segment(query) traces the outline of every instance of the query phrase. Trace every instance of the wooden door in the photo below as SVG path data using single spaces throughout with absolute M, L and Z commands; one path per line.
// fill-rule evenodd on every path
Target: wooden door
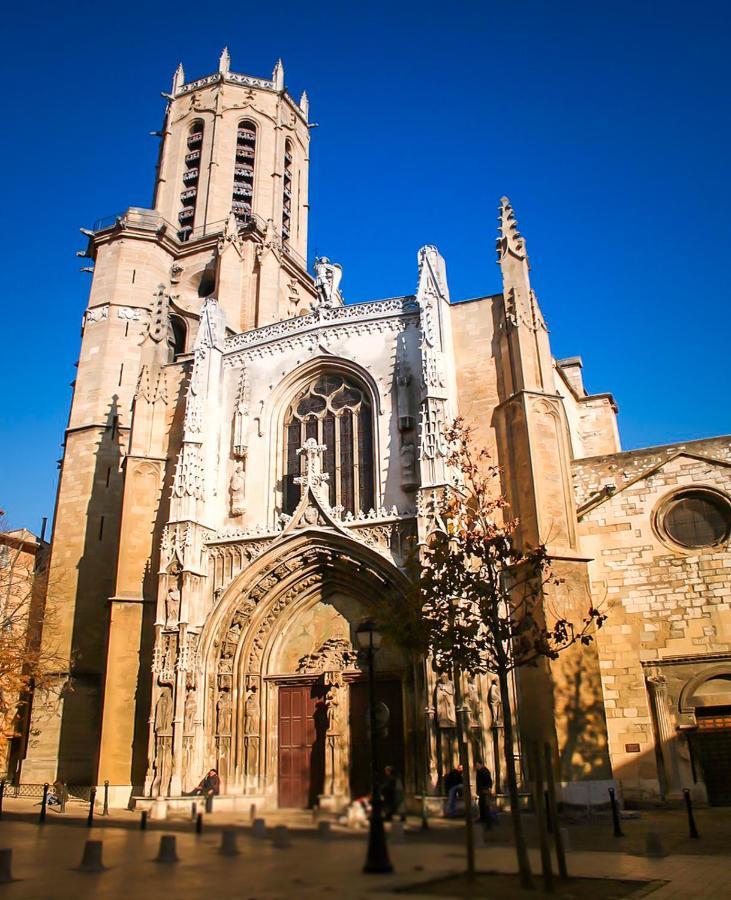
M 350 728 L 351 748 L 350 782 L 351 794 L 353 798 L 369 795 L 371 790 L 371 770 L 368 685 L 366 681 L 359 681 L 350 685 Z M 376 681 L 376 701 L 385 705 L 388 711 L 387 722 L 377 735 L 379 769 L 382 777 L 384 767 L 392 764 L 404 781 L 404 730 L 402 696 L 402 686 L 400 680 Z
M 324 723 L 325 712 L 322 700 L 323 689 L 318 685 L 279 686 L 279 719 L 278 804 L 284 808 L 306 808 L 313 805 L 323 789 L 324 775 Z
M 731 806 L 731 707 L 707 707 L 696 709 L 698 731 L 691 737 L 694 755 L 700 763 L 707 790 L 710 806 Z

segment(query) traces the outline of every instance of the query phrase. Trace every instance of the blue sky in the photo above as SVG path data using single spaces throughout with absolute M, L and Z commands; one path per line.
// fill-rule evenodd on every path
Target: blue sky
M 4 15 L 3 78 L 4 335 L 5 389 L 0 397 L 0 503 L 14 524 L 37 529 L 41 516 L 53 514 L 56 477 L 90 276 L 82 273 L 74 251 L 84 245 L 77 228 L 132 205 L 150 205 L 157 145 L 148 132 L 158 130 L 173 70 L 182 59 L 188 79 L 215 71 L 221 47 L 230 46 L 233 71 L 268 77 L 278 55 L 284 59 L 287 85 L 295 96 L 308 89 L 313 122 L 310 253 L 326 254 L 344 265 L 343 289 L 349 301 L 413 292 L 418 246 L 435 242 L 446 257 L 453 299 L 499 291 L 494 245 L 498 198 L 509 194 L 528 244 L 535 288 L 549 325 L 555 356 L 583 355 L 587 388 L 616 394 L 625 449 L 731 432 L 728 393 L 729 330 L 727 272 L 731 194 L 728 166 L 731 13 L 726 2 L 505 2 L 231 3 L 131 1 L 123 4 L 67 3 L 13 4 Z

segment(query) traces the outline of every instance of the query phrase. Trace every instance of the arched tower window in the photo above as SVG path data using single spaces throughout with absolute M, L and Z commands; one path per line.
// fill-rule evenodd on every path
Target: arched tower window
M 243 224 L 249 221 L 252 213 L 254 185 L 256 146 L 257 133 L 255 124 L 247 119 L 238 124 L 232 200 L 232 209 L 239 224 Z
M 179 214 L 180 229 L 178 235 L 181 241 L 188 240 L 193 230 L 195 217 L 195 212 L 198 190 L 201 153 L 204 131 L 204 124 L 202 120 L 196 120 L 191 124 L 187 139 L 187 152 L 184 159 L 185 167 L 182 178 L 181 207 Z
M 184 353 L 186 349 L 187 327 L 183 318 L 174 314 L 170 316 L 173 340 L 173 348 L 174 358 Z
M 284 241 L 290 240 L 291 226 L 291 214 L 293 182 L 293 159 L 292 144 L 290 140 L 286 140 L 285 145 L 285 149 L 283 175 L 283 201 L 282 224 L 282 234 Z
M 328 489 L 330 505 L 342 507 L 344 512 L 369 511 L 374 505 L 374 478 L 372 409 L 368 392 L 354 380 L 335 373 L 326 373 L 318 376 L 297 394 L 287 411 L 284 422 L 285 440 L 284 479 L 284 510 L 288 515 L 294 511 L 300 499 L 300 486 L 293 482 L 301 473 L 301 456 L 296 453 L 310 436 L 326 446 L 322 466 L 329 475 Z

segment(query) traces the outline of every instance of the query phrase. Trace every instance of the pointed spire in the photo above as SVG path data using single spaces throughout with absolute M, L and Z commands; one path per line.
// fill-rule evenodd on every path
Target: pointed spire
M 219 59 L 219 72 L 225 75 L 229 73 L 230 67 L 230 54 L 227 47 L 224 47 Z
M 498 256 L 498 262 L 502 261 L 508 253 L 521 260 L 527 259 L 526 243 L 517 228 L 517 222 L 513 208 L 508 198 L 504 196 L 500 199 L 499 214 L 499 234 L 496 245 Z
M 185 83 L 185 76 L 182 62 L 180 62 L 175 72 L 173 77 L 171 93 L 174 97 L 176 93 Z
M 275 90 L 281 91 L 284 90 L 284 67 L 281 58 L 277 60 L 274 68 L 272 78 Z
M 309 109 L 309 100 L 307 92 L 303 90 L 300 100 L 299 105 L 301 109 L 306 120 L 308 119 Z

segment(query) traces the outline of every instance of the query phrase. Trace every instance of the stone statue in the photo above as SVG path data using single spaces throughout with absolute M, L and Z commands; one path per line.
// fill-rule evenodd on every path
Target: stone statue
M 447 728 L 456 727 L 455 691 L 454 686 L 446 673 L 442 673 L 439 677 L 436 688 L 436 706 L 437 724 L 442 728 Z
M 326 676 L 326 682 L 328 689 L 324 699 L 327 719 L 327 729 L 328 733 L 335 732 L 338 730 L 338 714 L 341 703 L 340 699 L 343 687 L 342 678 L 338 673 Z
M 184 709 L 184 735 L 192 735 L 194 732 L 194 722 L 196 710 L 196 705 L 195 692 L 191 689 L 187 694 Z
M 176 584 L 168 592 L 166 600 L 166 624 L 170 626 L 178 624 L 181 599 L 181 593 Z
M 231 697 L 228 691 L 221 692 L 216 706 L 217 714 L 217 734 L 222 736 L 231 734 Z
M 476 676 L 468 677 L 467 684 L 467 705 L 470 727 L 479 727 L 481 716 L 481 701 L 478 682 Z
M 157 735 L 171 732 L 172 727 L 173 711 L 171 693 L 169 687 L 164 687 L 156 703 L 154 721 L 154 729 Z
M 320 302 L 316 305 L 326 308 L 330 308 L 343 305 L 343 299 L 339 289 L 339 285 L 342 278 L 342 269 L 340 265 L 331 263 L 327 256 L 316 259 L 314 266 L 315 274 L 315 285 Z
M 488 691 L 488 704 L 491 714 L 491 723 L 492 727 L 502 725 L 502 700 L 498 680 L 494 679 L 490 683 Z
M 244 467 L 242 461 L 238 461 L 235 466 L 229 484 L 230 510 L 231 516 L 236 517 L 241 516 L 245 510 L 245 484 Z
M 255 735 L 259 733 L 259 704 L 256 685 L 252 684 L 247 691 L 244 710 L 245 714 L 245 734 L 250 735 Z
M 401 479 L 403 488 L 409 490 L 417 486 L 416 465 L 416 453 L 414 443 L 409 441 L 402 444 L 400 449 L 401 469 Z

